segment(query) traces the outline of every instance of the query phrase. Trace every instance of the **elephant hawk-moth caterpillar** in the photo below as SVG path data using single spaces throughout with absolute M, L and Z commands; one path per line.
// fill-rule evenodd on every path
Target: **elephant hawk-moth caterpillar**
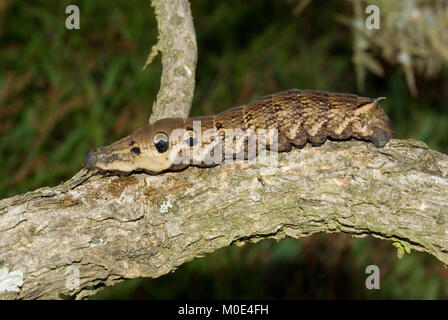
M 130 135 L 109 145 L 89 151 L 85 156 L 83 162 L 84 166 L 90 169 L 97 169 L 101 172 L 129 173 L 133 171 L 144 171 L 150 173 L 157 173 L 168 170 L 179 170 L 191 165 L 205 167 L 219 164 L 226 159 L 250 159 L 256 156 L 261 147 L 280 152 L 290 150 L 292 146 L 302 147 L 308 142 L 316 146 L 324 143 L 327 138 L 341 140 L 352 138 L 370 141 L 377 147 L 383 147 L 391 138 L 393 133 L 392 124 L 379 103 L 382 98 L 368 98 L 350 94 L 330 93 L 312 90 L 292 89 L 263 97 L 245 105 L 229 109 L 216 115 L 189 118 L 185 119 L 177 118 L 162 119 L 137 130 Z

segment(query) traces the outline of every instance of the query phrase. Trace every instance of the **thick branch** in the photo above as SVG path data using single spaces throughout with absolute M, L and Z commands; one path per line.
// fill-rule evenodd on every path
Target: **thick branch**
M 188 0 L 152 0 L 152 5 L 155 9 L 159 33 L 159 41 L 148 58 L 147 64 L 151 62 L 158 50 L 162 51 L 162 63 L 163 69 L 160 89 L 157 96 L 157 100 L 153 106 L 153 110 L 150 120 L 151 123 L 159 119 L 174 117 L 186 118 L 189 114 L 193 97 L 195 85 L 195 72 L 197 57 L 197 49 L 195 32 L 190 7 Z
M 357 236 L 372 235 L 376 237 L 401 242 L 416 250 L 427 252 L 448 264 L 448 156 L 430 150 L 422 143 L 409 140 L 392 140 L 384 149 L 378 149 L 368 143 L 356 141 L 340 142 L 328 142 L 320 147 L 311 147 L 280 154 L 277 169 L 259 162 L 267 157 L 259 156 L 256 163 L 226 164 L 207 169 L 191 167 L 181 172 L 158 175 L 135 174 L 127 177 L 92 175 L 83 170 L 71 180 L 54 188 L 46 188 L 0 201 L 0 270 L 7 267 L 10 272 L 23 272 L 23 284 L 19 291 L 0 294 L 0 298 L 57 298 L 59 293 L 74 294 L 79 298 L 93 294 L 101 285 L 112 285 L 118 281 L 138 277 L 159 277 L 195 257 L 232 244 L 269 238 L 281 239 L 286 236 L 301 238 L 317 232 L 341 232 Z M 74 267 L 79 268 L 80 286 L 70 291 L 66 288 L 68 273 Z

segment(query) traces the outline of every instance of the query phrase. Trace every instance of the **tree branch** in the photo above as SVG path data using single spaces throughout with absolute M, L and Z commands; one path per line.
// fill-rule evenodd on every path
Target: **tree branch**
M 191 167 L 181 172 L 158 175 L 135 174 L 127 177 L 92 175 L 82 170 L 73 179 L 54 188 L 45 188 L 0 201 L 0 268 L 8 268 L 9 272 L 23 273 L 23 283 L 19 292 L 0 293 L 0 298 L 19 298 L 23 299 L 56 298 L 62 293 L 80 298 L 93 294 L 103 285 L 112 285 L 120 280 L 141 277 L 160 277 L 193 258 L 232 244 L 271 238 L 281 239 L 286 236 L 300 238 L 319 232 L 341 232 L 359 237 L 367 235 L 400 242 L 416 250 L 427 252 L 446 264 L 448 260 L 448 156 L 429 149 L 424 143 L 408 140 L 392 140 L 384 149 L 378 149 L 368 143 L 356 141 L 340 142 L 328 142 L 320 147 L 310 147 L 279 154 L 278 168 L 268 167 L 261 162 L 266 156 L 260 155 L 254 163 L 226 164 L 207 169 Z M 79 269 L 80 285 L 72 290 L 67 289 L 68 270 Z
M 188 0 L 152 0 L 152 5 L 155 9 L 159 33 L 159 41 L 150 54 L 145 64 L 145 68 L 150 63 L 159 50 L 163 52 L 162 59 L 163 72 L 162 73 L 160 89 L 157 96 L 157 100 L 153 106 L 153 111 L 149 121 L 151 123 L 157 120 L 170 117 L 176 117 L 185 118 L 189 115 L 195 86 L 195 72 L 197 57 L 197 48 L 195 32 L 190 7 Z

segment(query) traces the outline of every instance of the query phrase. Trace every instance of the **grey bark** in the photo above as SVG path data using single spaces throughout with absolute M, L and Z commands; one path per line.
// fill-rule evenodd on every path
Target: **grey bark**
M 95 175 L 82 170 L 71 180 L 53 188 L 45 188 L 0 201 L 0 268 L 8 268 L 9 272 L 23 272 L 23 282 L 19 292 L 1 293 L 0 297 L 24 299 L 57 298 L 62 292 L 80 298 L 93 294 L 102 286 L 137 277 L 158 277 L 195 258 L 225 246 L 269 238 L 281 239 L 287 236 L 298 239 L 319 232 L 340 232 L 359 237 L 368 235 L 401 243 L 406 247 L 429 253 L 444 263 L 448 263 L 448 156 L 429 149 L 424 143 L 408 140 L 392 140 L 384 149 L 378 149 L 368 143 L 356 141 L 340 142 L 328 142 L 321 147 L 310 147 L 279 154 L 278 167 L 268 166 L 261 161 L 267 159 L 263 154 L 253 163 L 226 164 L 206 169 L 191 167 L 184 171 L 157 175 L 136 174 L 126 177 Z M 67 281 L 74 267 L 78 268 L 80 277 L 79 287 L 67 290 Z
M 195 30 L 188 0 L 152 0 L 152 5 L 155 9 L 159 33 L 159 40 L 149 56 L 145 66 L 149 64 L 157 53 L 157 51 L 162 51 L 162 64 L 163 68 L 160 89 L 157 96 L 157 100 L 153 106 L 153 111 L 149 121 L 151 123 L 157 120 L 170 117 L 186 118 L 189 114 L 193 97 L 195 85 L 195 72 L 197 57 L 197 48 Z

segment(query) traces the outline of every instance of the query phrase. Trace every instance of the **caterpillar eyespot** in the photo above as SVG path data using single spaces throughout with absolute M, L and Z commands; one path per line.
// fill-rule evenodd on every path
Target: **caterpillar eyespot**
M 153 141 L 156 148 L 159 153 L 163 153 L 167 151 L 169 147 L 169 143 L 167 134 L 162 132 L 159 132 L 154 136 Z

